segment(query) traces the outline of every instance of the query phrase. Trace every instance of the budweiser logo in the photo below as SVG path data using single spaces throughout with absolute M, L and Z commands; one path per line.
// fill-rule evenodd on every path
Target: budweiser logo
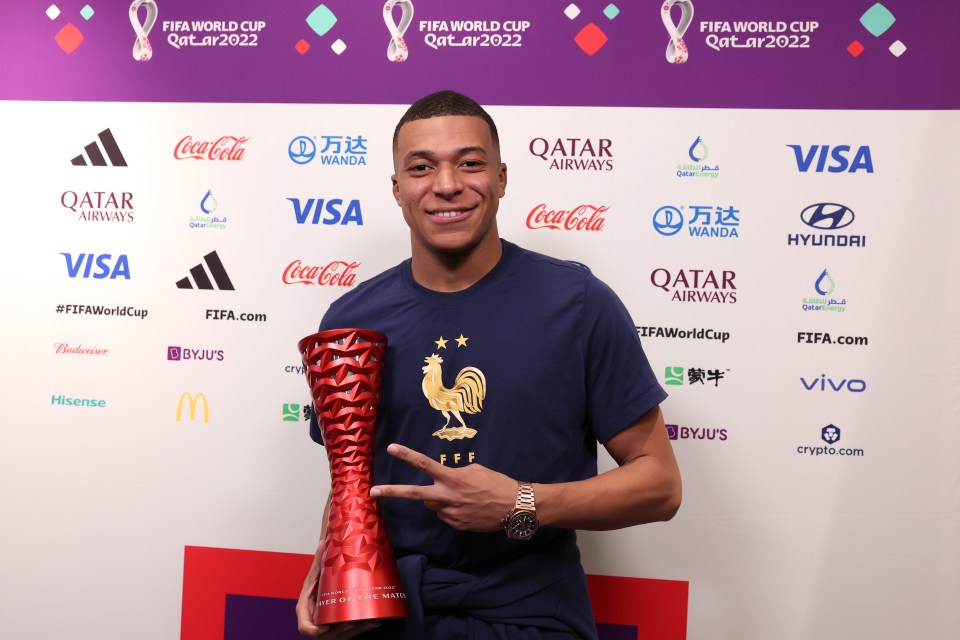
M 359 266 L 359 262 L 333 261 L 322 267 L 318 266 L 304 266 L 300 260 L 294 260 L 284 270 L 282 279 L 285 284 L 300 284 L 349 287 L 354 285 L 356 276 L 355 269 Z
M 245 150 L 243 146 L 250 138 L 246 137 L 223 136 L 213 141 L 194 141 L 191 136 L 186 136 L 177 143 L 174 152 L 174 157 L 178 159 L 241 160 Z
M 597 206 L 586 204 L 582 204 L 570 210 L 548 210 L 545 204 L 537 204 L 528 215 L 526 223 L 528 228 L 533 229 L 547 228 L 556 230 L 597 231 L 602 231 L 605 220 L 603 214 L 609 210 L 608 206 Z

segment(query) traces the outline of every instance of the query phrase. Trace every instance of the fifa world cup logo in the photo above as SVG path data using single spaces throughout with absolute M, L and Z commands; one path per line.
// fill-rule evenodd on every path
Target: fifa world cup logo
M 691 0 L 664 0 L 661 10 L 662 21 L 670 37 L 666 51 L 666 58 L 669 63 L 680 64 L 686 62 L 689 56 L 688 49 L 683 37 L 691 22 L 694 14 L 694 8 Z M 681 9 L 681 15 L 679 23 L 675 25 L 671 17 L 671 8 L 675 5 Z
M 408 56 L 408 48 L 403 36 L 412 21 L 414 10 L 412 0 L 387 0 L 384 6 L 384 19 L 391 36 L 387 51 L 387 57 L 389 61 L 400 62 L 405 61 Z M 398 6 L 401 10 L 401 17 L 399 23 L 395 22 L 393 18 L 393 8 Z
M 134 0 L 130 6 L 129 15 L 131 23 L 137 37 L 133 47 L 133 58 L 138 61 L 147 61 L 151 59 L 153 53 L 151 44 L 147 36 L 157 20 L 158 10 L 155 0 Z M 139 20 L 138 10 L 142 6 L 146 11 L 145 21 L 141 24 Z
M 321 543 L 321 573 L 316 595 L 315 623 L 319 625 L 354 620 L 401 617 L 407 615 L 406 597 L 380 515 L 377 503 L 369 494 L 373 481 L 373 455 L 374 431 L 381 392 L 387 337 L 377 332 L 361 329 L 337 329 L 317 333 L 302 339 L 298 344 L 328 456 L 331 478 L 331 499 L 326 534 Z

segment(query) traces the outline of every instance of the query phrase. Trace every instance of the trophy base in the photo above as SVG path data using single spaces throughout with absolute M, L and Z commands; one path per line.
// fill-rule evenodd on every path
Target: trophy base
M 322 576 L 318 587 L 314 617 L 314 624 L 323 625 L 352 621 L 399 618 L 408 615 L 405 592 L 397 577 L 385 580 L 375 580 L 378 576 L 368 571 L 353 569 L 324 581 L 326 574 Z

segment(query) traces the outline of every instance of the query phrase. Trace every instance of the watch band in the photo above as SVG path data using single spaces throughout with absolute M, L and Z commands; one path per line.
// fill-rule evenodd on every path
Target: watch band
M 535 509 L 535 495 L 533 487 L 531 483 L 522 481 L 518 483 L 518 494 L 515 507 L 517 509 L 526 509 L 528 510 Z

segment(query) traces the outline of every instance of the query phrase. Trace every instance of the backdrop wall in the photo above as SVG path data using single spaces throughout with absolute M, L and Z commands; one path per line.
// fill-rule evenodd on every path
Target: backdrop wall
M 315 547 L 328 478 L 324 451 L 310 442 L 302 411 L 309 399 L 296 347 L 336 296 L 409 256 L 408 233 L 390 192 L 392 131 L 407 103 L 440 87 L 461 90 L 488 106 L 498 124 L 510 182 L 498 216 L 502 236 L 531 249 L 587 264 L 621 296 L 633 316 L 650 361 L 671 397 L 662 405 L 684 477 L 684 506 L 672 522 L 580 536 L 602 638 L 954 638 L 960 635 L 960 436 L 960 302 L 952 275 L 958 271 L 956 193 L 960 172 L 949 153 L 960 141 L 960 90 L 944 48 L 960 7 L 920 14 L 907 2 L 699 2 L 683 38 L 687 61 L 669 62 L 664 52 L 683 11 L 623 2 L 459 3 L 419 0 L 406 31 L 398 7 L 384 17 L 383 2 L 159 2 L 152 30 L 147 6 L 133 11 L 151 59 L 136 60 L 129 3 L 18 4 L 0 26 L 0 84 L 5 212 L 1 244 L 5 383 L 0 388 L 0 629 L 15 638 L 53 627 L 82 638 L 295 638 L 293 603 Z M 387 58 L 391 38 L 407 59 Z

